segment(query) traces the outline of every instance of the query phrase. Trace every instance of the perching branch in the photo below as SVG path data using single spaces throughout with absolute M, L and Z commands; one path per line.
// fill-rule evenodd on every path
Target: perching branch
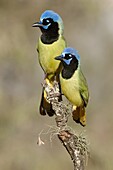
M 70 108 L 63 103 L 58 101 L 59 95 L 61 95 L 59 91 L 59 86 L 57 82 L 55 80 L 54 82 L 54 86 L 52 87 L 47 84 L 46 81 L 45 81 L 43 85 L 47 94 L 47 99 L 52 105 L 53 109 L 55 112 L 55 114 L 56 118 L 55 118 L 57 126 L 59 129 L 58 137 L 68 152 L 73 162 L 74 166 L 74 170 L 85 170 L 87 160 L 88 156 L 88 152 L 87 143 L 85 138 L 81 136 L 79 136 L 73 133 L 71 129 L 68 128 L 67 124 L 68 118 L 70 115 Z

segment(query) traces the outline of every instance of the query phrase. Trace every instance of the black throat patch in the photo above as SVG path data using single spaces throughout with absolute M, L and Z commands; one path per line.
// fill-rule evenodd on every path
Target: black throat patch
M 78 60 L 75 58 L 74 57 L 68 66 L 67 64 L 63 62 L 62 65 L 63 63 L 62 73 L 61 74 L 64 79 L 70 79 L 73 75 L 76 70 L 77 70 L 78 66 Z
M 51 44 L 56 41 L 57 41 L 59 37 L 58 30 L 59 30 L 58 23 L 53 21 L 51 18 L 51 25 L 47 28 L 49 29 L 45 29 L 42 27 L 40 28 L 42 32 L 41 39 L 41 41 L 45 44 Z

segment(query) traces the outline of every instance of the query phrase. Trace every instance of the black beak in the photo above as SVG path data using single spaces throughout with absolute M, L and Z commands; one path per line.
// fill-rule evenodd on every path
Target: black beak
M 54 58 L 57 60 L 63 60 L 62 56 L 58 56 Z
M 44 25 L 40 22 L 36 22 L 31 26 L 34 27 L 42 27 Z

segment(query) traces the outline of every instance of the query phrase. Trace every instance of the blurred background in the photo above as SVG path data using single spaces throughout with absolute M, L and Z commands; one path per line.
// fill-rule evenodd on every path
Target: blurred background
M 47 170 L 52 169 L 57 170 L 62 169 L 73 169 L 72 162 L 68 154 L 56 136 L 50 142 L 50 134 L 40 135 L 45 144 L 39 147 L 37 143 L 39 133 L 43 130 L 46 134 L 50 126 L 54 126 L 55 122 L 54 118 L 44 117 L 40 116 L 38 111 L 39 107 L 41 92 L 41 83 L 43 79 L 43 73 L 39 65 L 37 58 L 36 46 L 37 40 L 40 35 L 40 31 L 36 28 L 32 28 L 32 24 L 37 21 L 39 21 L 40 15 L 47 9 L 51 9 L 60 14 L 64 22 L 66 39 L 69 45 L 77 49 L 81 57 L 81 61 L 82 69 L 89 84 L 90 100 L 87 110 L 87 126 L 84 128 L 74 123 L 71 116 L 68 125 L 71 126 L 78 134 L 83 133 L 86 137 L 89 143 L 90 155 L 87 170 L 113 170 L 113 109 L 112 111 L 113 103 L 113 0 L 106 0 L 100 1 L 96 0 L 67 0 L 63 1 L 59 0 L 55 1 L 51 0 L 9 0 L 0 0 L 0 170 L 35 170 L 40 169 Z

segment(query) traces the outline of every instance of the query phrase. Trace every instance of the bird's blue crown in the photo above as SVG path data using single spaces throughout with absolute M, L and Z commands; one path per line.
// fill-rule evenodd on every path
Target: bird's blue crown
M 76 57 L 77 60 L 80 61 L 80 57 L 77 50 L 73 48 L 69 47 L 65 48 L 62 54 L 62 57 L 66 55 L 67 54 L 71 54 Z
M 58 14 L 51 10 L 47 10 L 41 15 L 40 20 L 41 21 L 44 19 L 48 18 L 52 18 L 53 20 L 53 21 L 57 22 L 63 19 L 61 19 L 61 18 Z

